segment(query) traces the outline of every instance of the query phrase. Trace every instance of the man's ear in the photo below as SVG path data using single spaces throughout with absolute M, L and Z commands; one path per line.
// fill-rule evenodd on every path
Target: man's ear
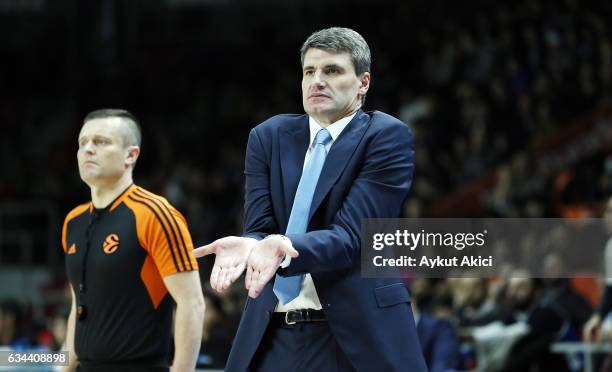
M 369 89 L 371 77 L 371 74 L 368 72 L 363 72 L 359 77 L 360 82 L 360 86 L 358 92 L 359 95 L 362 96 L 366 95 L 366 94 Z
M 140 149 L 139 146 L 129 146 L 126 150 L 126 160 L 125 158 L 126 165 L 130 166 L 134 166 L 138 158 L 140 153 Z

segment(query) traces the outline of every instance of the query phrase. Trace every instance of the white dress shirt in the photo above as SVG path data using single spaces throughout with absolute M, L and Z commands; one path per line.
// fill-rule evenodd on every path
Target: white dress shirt
M 275 310 L 277 312 L 285 312 L 298 309 L 321 309 L 322 307 L 315 288 L 311 275 L 307 273 L 303 278 L 299 295 L 295 299 L 284 305 L 279 301 Z M 332 140 L 325 145 L 326 152 L 328 153 L 332 145 L 356 114 L 356 112 L 351 115 L 343 118 L 325 127 L 330 133 Z M 309 116 L 310 141 L 310 145 L 305 155 L 304 166 L 308 161 L 313 148 L 315 137 L 319 130 L 323 128 L 316 120 Z M 287 256 L 280 266 L 284 268 L 289 266 L 291 261 L 291 257 Z

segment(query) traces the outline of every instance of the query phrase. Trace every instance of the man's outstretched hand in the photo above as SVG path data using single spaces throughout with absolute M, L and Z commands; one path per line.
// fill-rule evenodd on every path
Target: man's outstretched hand
M 241 275 L 245 268 L 253 247 L 258 243 L 257 239 L 233 236 L 229 236 L 217 240 L 207 245 L 194 249 L 193 253 L 195 257 L 201 257 L 212 254 L 216 255 L 215 261 L 210 278 L 210 283 L 213 289 L 219 292 L 223 292 L 228 289 L 233 282 Z
M 274 235 L 256 243 L 248 259 L 245 281 L 245 285 L 249 292 L 250 298 L 256 298 L 261 292 L 263 288 L 274 275 L 278 269 L 281 262 L 287 255 L 293 258 L 299 255 L 298 251 L 293 247 L 289 239 Z

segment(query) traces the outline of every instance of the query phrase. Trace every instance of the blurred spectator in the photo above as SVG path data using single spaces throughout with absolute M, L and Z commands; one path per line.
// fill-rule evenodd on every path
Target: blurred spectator
M 66 338 L 67 326 L 67 314 L 58 314 L 49 318 L 48 318 L 46 323 L 36 334 L 36 346 L 45 350 L 52 351 L 57 351 L 62 349 Z
M 512 273 L 505 286 L 502 301 L 503 307 L 506 311 L 503 320 L 490 323 L 486 325 L 474 328 L 470 331 L 474 339 L 477 352 L 479 369 L 508 371 L 545 370 L 563 371 L 567 370 L 566 360 L 561 356 L 552 354 L 548 351 L 551 343 L 560 338 L 570 320 L 564 307 L 557 299 L 551 301 L 544 293 L 544 288 L 541 282 L 530 278 L 527 272 L 517 270 Z
M 0 304 L 0 345 L 7 346 L 17 349 L 21 349 L 28 348 L 32 343 L 30 338 L 25 329 L 24 313 L 19 303 L 13 300 L 6 300 Z
M 608 338 L 612 339 L 609 335 L 603 335 L 599 332 L 599 328 L 602 322 L 612 310 L 612 197 L 608 198 L 608 199 L 602 214 L 606 229 L 610 237 L 607 242 L 604 250 L 605 270 L 606 277 L 605 282 L 605 290 L 597 310 L 586 323 L 583 330 L 583 339 L 586 341 L 600 340 L 603 338 Z
M 455 313 L 459 326 L 464 327 L 468 327 L 488 324 L 493 321 L 498 320 L 502 317 L 501 311 L 496 302 L 495 298 L 491 296 L 488 290 L 487 281 L 482 278 L 457 278 L 451 280 L 453 291 L 453 305 L 455 309 Z

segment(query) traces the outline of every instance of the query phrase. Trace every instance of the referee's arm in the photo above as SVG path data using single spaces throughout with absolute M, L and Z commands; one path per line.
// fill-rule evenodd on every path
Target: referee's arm
M 189 271 L 187 272 L 182 272 L 167 276 L 163 279 L 167 289 L 177 304 L 174 328 L 174 335 L 175 349 L 174 360 L 171 371 L 173 372 L 194 371 L 201 343 L 204 314 L 205 308 L 200 279 L 198 271 Z
M 76 371 L 78 361 L 74 345 L 75 327 L 76 305 L 74 291 L 70 284 L 70 290 L 72 297 L 72 301 L 71 308 L 68 319 L 67 324 L 67 331 L 66 335 L 65 348 L 68 352 L 69 364 L 61 370 L 64 372 L 69 372 Z

